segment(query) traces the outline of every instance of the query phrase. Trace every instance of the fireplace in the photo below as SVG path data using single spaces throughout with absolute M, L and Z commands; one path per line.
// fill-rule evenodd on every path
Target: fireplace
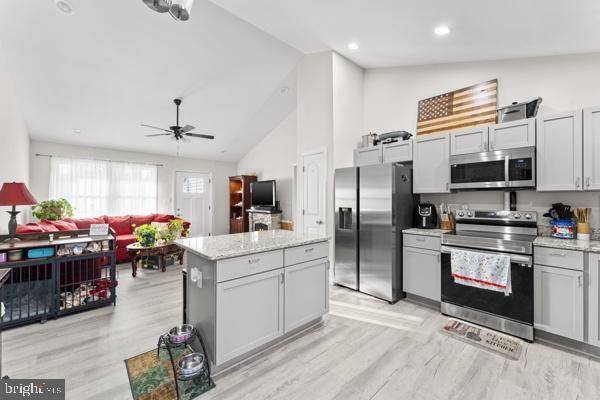
M 258 222 L 254 224 L 253 232 L 254 231 L 264 231 L 269 230 L 269 225 L 268 225 L 264 223 Z
M 255 212 L 249 211 L 249 227 L 250 231 L 262 231 L 276 229 L 281 229 L 281 212 Z

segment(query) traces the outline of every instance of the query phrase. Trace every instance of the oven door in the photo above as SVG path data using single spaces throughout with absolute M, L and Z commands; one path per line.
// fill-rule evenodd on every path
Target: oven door
M 533 261 L 531 256 L 476 250 L 446 246 L 442 246 L 441 263 L 441 301 L 502 317 L 529 325 L 533 325 Z M 509 255 L 511 259 L 511 266 L 512 292 L 508 297 L 503 293 L 459 284 L 455 283 L 451 273 L 451 257 L 450 253 L 452 249 L 474 251 L 489 254 Z

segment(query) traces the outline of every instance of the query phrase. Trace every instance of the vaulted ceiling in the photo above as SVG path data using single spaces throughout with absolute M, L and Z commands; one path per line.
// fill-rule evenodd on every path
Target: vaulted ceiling
M 191 139 L 178 147 L 181 156 L 236 161 L 295 108 L 295 77 L 293 71 L 302 53 L 208 1 L 196 0 L 190 21 L 177 23 L 167 14 L 159 14 L 146 7 L 141 0 L 71 0 L 75 13 L 70 15 L 61 14 L 51 0 L 18 0 L 5 4 L 0 15 L 0 44 L 14 82 L 18 101 L 32 139 L 177 155 L 177 144 L 167 137 L 145 138 L 144 134 L 158 132 L 140 127 L 140 123 L 168 127 L 175 123 L 174 97 L 182 97 L 181 123 L 197 126 L 196 132 L 214 134 L 216 140 Z M 282 86 L 291 88 L 284 94 L 279 93 Z

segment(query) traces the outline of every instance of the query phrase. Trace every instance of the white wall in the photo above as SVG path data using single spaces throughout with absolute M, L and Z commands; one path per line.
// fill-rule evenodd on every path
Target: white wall
M 277 190 L 277 198 L 280 202 L 280 206 L 283 212 L 283 219 L 293 219 L 294 215 L 293 204 L 293 165 L 296 161 L 296 138 L 297 120 L 295 109 L 271 132 L 262 140 L 258 143 L 238 162 L 237 167 L 238 174 L 256 174 L 259 180 L 276 180 Z
M 17 102 L 10 74 L 5 64 L 4 53 L 0 50 L 0 142 L 2 145 L 2 154 L 0 157 L 0 185 L 5 182 L 20 182 L 29 183 L 29 136 Z M 1 207 L 0 218 L 0 233 L 6 233 L 9 216 L 4 211 L 11 209 L 7 207 Z M 19 210 L 27 210 L 29 206 L 16 208 Z M 23 221 L 21 213 L 18 218 L 19 222 Z
M 38 201 L 47 200 L 49 188 L 49 173 L 50 157 L 37 157 L 35 153 L 69 157 L 104 159 L 119 161 L 144 162 L 163 164 L 163 166 L 158 168 L 158 212 L 165 213 L 173 213 L 174 173 L 177 170 L 212 173 L 214 205 L 213 235 L 229 233 L 228 206 L 229 202 L 228 193 L 228 177 L 236 174 L 236 164 L 228 162 L 209 161 L 203 160 L 115 150 L 100 148 L 77 146 L 36 141 L 31 141 L 31 153 L 25 158 L 30 159 L 30 189 Z

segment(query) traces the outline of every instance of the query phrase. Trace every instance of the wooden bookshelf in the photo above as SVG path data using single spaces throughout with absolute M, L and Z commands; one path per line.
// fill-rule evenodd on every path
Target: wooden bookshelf
M 240 233 L 249 231 L 249 219 L 246 210 L 250 208 L 251 204 L 250 189 L 250 183 L 257 181 L 257 177 L 248 175 L 230 176 L 229 179 L 229 195 L 230 205 L 229 209 L 230 227 L 230 233 Z

